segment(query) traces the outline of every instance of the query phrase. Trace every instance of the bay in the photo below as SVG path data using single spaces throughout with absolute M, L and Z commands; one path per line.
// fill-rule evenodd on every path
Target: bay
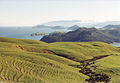
M 0 27 L 0 37 L 16 38 L 21 39 L 30 39 L 35 40 L 39 40 L 44 36 L 31 36 L 32 33 L 40 32 L 45 33 L 49 33 L 57 31 L 67 32 L 70 30 L 66 29 L 58 29 L 44 28 L 39 28 L 25 27 Z

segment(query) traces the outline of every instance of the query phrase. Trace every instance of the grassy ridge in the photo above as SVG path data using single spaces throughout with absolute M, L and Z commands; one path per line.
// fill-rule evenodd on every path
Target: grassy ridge
M 67 65 L 72 64 L 80 64 L 78 63 L 65 58 L 58 56 L 52 54 L 48 52 L 47 51 L 46 46 L 49 44 L 42 42 L 38 41 L 28 42 L 31 40 L 25 40 L 25 43 L 23 40 L 6 38 L 1 38 L 0 41 L 0 61 L 0 77 L 1 81 L 16 82 L 32 82 L 43 83 L 64 82 L 84 82 L 84 79 L 88 77 L 78 72 L 78 69 L 74 68 L 70 66 Z M 42 52 L 42 51 L 46 51 L 47 52 Z M 82 78 L 83 80 L 80 79 Z M 40 46 L 37 46 L 38 45 Z M 20 46 L 22 47 L 19 47 Z
M 104 55 L 110 55 L 110 56 L 94 61 L 96 63 L 88 66 L 92 71 L 94 71 L 98 73 L 103 73 L 109 76 L 111 79 L 110 81 L 114 83 L 119 83 L 120 81 L 119 77 L 120 71 L 120 65 L 119 63 L 120 55 L 119 51 L 120 52 L 118 48 L 112 46 L 105 43 L 99 42 L 62 42 L 50 43 L 50 44 L 39 41 L 33 40 L 16 39 L 10 38 L 6 38 L 0 37 L 0 79 L 1 81 L 10 82 L 29 82 L 34 83 L 32 82 L 41 83 L 67 83 L 84 83 L 86 78 L 87 79 L 90 77 L 80 72 L 79 73 L 80 68 L 76 68 L 73 66 L 71 65 L 78 65 L 83 64 L 79 62 L 82 61 L 90 59 Z M 93 66 L 96 66 L 96 68 L 93 68 Z

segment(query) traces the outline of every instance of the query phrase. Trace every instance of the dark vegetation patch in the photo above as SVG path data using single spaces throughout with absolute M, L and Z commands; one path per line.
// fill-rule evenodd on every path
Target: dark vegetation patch
M 85 81 L 87 81 L 91 83 L 101 82 L 105 82 L 105 83 L 109 82 L 111 78 L 105 74 L 101 73 L 96 73 L 98 72 L 93 71 L 89 68 L 87 67 L 89 66 L 93 64 L 94 64 L 96 63 L 94 61 L 104 58 L 109 56 L 111 55 L 108 55 L 98 56 L 91 59 L 83 60 L 79 61 L 75 60 L 74 56 L 73 58 L 66 56 L 68 55 L 56 54 L 56 55 L 64 57 L 72 60 L 78 62 L 80 62 L 80 65 L 69 65 L 77 68 L 80 68 L 79 72 L 85 75 L 89 76 L 89 79 L 85 79 Z M 96 68 L 96 66 L 94 65 L 92 67 Z
M 94 44 L 93 46 L 101 47 L 101 46 Z
M 89 76 L 89 79 L 85 79 L 85 81 L 88 81 L 90 83 L 103 82 L 108 83 L 109 82 L 111 78 L 105 74 L 101 73 L 97 73 L 97 72 L 91 70 L 88 66 L 89 66 L 91 65 L 96 63 L 93 61 L 97 61 L 96 60 L 104 58 L 109 56 L 111 55 L 105 55 L 101 56 L 95 57 L 94 58 L 86 60 L 80 61 L 80 65 L 70 65 L 77 68 L 80 68 L 79 72 L 85 75 Z M 94 65 L 92 67 L 96 68 L 96 66 Z
M 64 57 L 74 61 L 76 61 L 75 58 L 76 57 L 69 57 L 68 55 L 62 54 L 58 54 L 56 53 L 55 55 Z
M 80 63 L 88 62 L 92 62 L 97 60 L 100 59 L 110 56 L 111 55 L 105 55 L 101 56 L 98 56 L 91 59 L 85 60 L 80 61 Z M 88 63 L 88 65 L 89 65 L 89 64 Z

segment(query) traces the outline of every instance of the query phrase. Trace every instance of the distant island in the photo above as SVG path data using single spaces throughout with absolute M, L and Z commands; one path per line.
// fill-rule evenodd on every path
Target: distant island
M 37 25 L 32 28 L 42 28 L 46 29 L 44 28 L 56 29 L 64 29 L 68 27 L 60 26 L 53 26 L 41 25 Z
M 48 33 L 36 32 L 37 33 L 32 33 L 31 36 L 37 36 L 44 35 L 48 35 Z

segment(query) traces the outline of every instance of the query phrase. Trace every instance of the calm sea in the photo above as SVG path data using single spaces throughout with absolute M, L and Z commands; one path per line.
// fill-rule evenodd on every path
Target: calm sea
M 46 33 L 50 33 L 56 31 L 68 32 L 70 30 L 64 29 L 57 29 L 43 28 L 39 28 L 25 27 L 13 27 L 15 28 L 11 27 L 0 27 L 0 37 L 6 37 L 13 38 L 26 39 L 39 40 L 44 36 L 31 36 L 33 37 L 29 36 L 33 33 L 40 32 Z

